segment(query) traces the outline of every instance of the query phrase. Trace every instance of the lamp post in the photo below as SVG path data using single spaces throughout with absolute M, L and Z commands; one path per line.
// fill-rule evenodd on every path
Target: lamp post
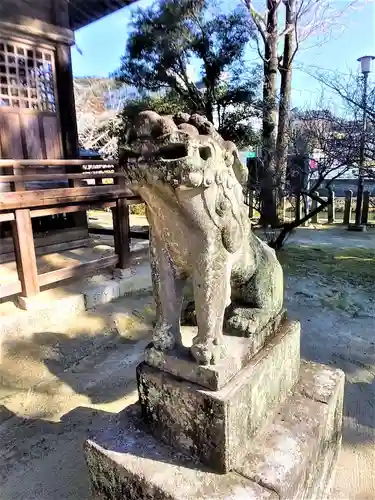
M 349 225 L 349 229 L 360 231 L 364 231 L 366 227 L 361 224 L 363 198 L 364 182 L 363 169 L 365 161 L 366 129 L 367 131 L 367 99 L 368 77 L 371 70 L 372 62 L 375 58 L 374 56 L 363 56 L 358 59 L 361 65 L 361 71 L 363 75 L 364 86 L 362 100 L 362 108 L 363 112 L 362 119 L 362 126 L 360 142 L 359 161 L 358 183 L 357 190 L 355 221 L 355 225 Z

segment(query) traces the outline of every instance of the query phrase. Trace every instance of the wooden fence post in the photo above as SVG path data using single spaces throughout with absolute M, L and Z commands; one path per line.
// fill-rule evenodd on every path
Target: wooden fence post
M 15 221 L 12 222 L 12 231 L 18 276 L 21 283 L 22 291 L 22 297 L 29 297 L 34 296 L 39 293 L 38 275 L 34 241 L 30 213 L 30 209 L 19 209 L 15 211 Z M 22 299 L 20 302 L 22 308 Z
M 349 225 L 351 220 L 351 212 L 352 202 L 353 192 L 352 190 L 349 190 L 345 191 L 345 202 L 344 209 L 343 224 L 345 225 Z
M 330 202 L 328 206 L 328 224 L 332 224 L 335 223 L 335 192 L 331 191 L 333 192 L 329 192 L 329 200 Z
M 361 224 L 363 225 L 367 225 L 368 222 L 369 208 L 370 195 L 369 191 L 365 191 L 363 194 L 363 202 L 362 209 Z
M 318 206 L 318 201 L 314 199 L 312 199 L 311 208 L 312 211 L 316 209 Z M 318 213 L 317 213 L 312 216 L 311 221 L 312 223 L 317 224 L 318 222 Z M 315 191 L 313 194 L 316 196 L 319 196 L 319 192 Z
M 295 217 L 296 221 L 300 221 L 301 219 L 301 197 L 299 193 L 296 195 L 295 202 Z
M 286 200 L 284 195 L 279 201 L 278 208 L 277 206 L 278 213 L 278 217 L 281 222 L 285 221 L 286 211 Z

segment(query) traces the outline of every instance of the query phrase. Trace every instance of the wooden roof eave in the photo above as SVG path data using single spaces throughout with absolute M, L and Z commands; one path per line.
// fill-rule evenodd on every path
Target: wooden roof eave
M 135 2 L 137 0 L 72 0 L 69 4 L 69 10 L 70 26 L 73 31 L 81 28 L 121 9 Z

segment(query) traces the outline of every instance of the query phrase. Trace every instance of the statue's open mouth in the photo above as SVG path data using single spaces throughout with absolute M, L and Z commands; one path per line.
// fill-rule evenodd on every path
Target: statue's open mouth
M 188 155 L 188 148 L 186 144 L 182 143 L 172 143 L 172 144 L 161 146 L 158 151 L 155 155 L 157 159 L 166 160 L 176 160 L 186 158 Z M 202 160 L 207 161 L 212 155 L 211 148 L 208 146 L 200 146 L 199 149 L 199 154 Z
M 164 160 L 176 160 L 188 157 L 188 149 L 186 144 L 180 143 L 172 143 L 172 144 L 161 146 L 156 154 L 156 158 Z

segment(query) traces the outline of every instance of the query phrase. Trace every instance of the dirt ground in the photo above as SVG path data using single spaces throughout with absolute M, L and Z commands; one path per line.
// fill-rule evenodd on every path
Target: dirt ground
M 144 294 L 123 298 L 89 312 L 87 318 L 81 318 L 71 332 L 54 331 L 22 341 L 9 341 L 3 348 L 0 369 L 0 377 L 4 391 L 0 397 L 0 500 L 90 500 L 89 483 L 82 448 L 85 437 L 95 435 L 97 430 L 109 425 L 114 414 L 137 400 L 135 381 L 135 368 L 142 358 L 142 352 L 149 338 L 153 312 L 153 301 L 151 295 Z M 302 247 L 307 252 L 309 245 L 332 248 L 331 239 L 335 239 L 334 256 L 343 248 L 368 248 L 365 257 L 355 254 L 356 263 L 363 273 L 371 266 L 375 267 L 374 236 L 355 240 L 355 236 L 321 231 L 319 238 L 310 230 L 302 229 L 289 241 L 292 258 L 285 262 L 286 276 L 286 303 L 290 317 L 298 319 L 302 322 L 302 357 L 342 368 L 346 373 L 343 447 L 330 500 L 375 500 L 375 317 L 374 288 L 369 281 L 362 285 L 351 279 L 336 274 L 335 264 L 315 267 L 300 254 L 297 267 L 293 261 Z M 121 313 L 121 327 L 114 330 L 103 329 L 103 334 L 92 336 L 86 326 L 88 322 L 102 321 L 103 317 Z

